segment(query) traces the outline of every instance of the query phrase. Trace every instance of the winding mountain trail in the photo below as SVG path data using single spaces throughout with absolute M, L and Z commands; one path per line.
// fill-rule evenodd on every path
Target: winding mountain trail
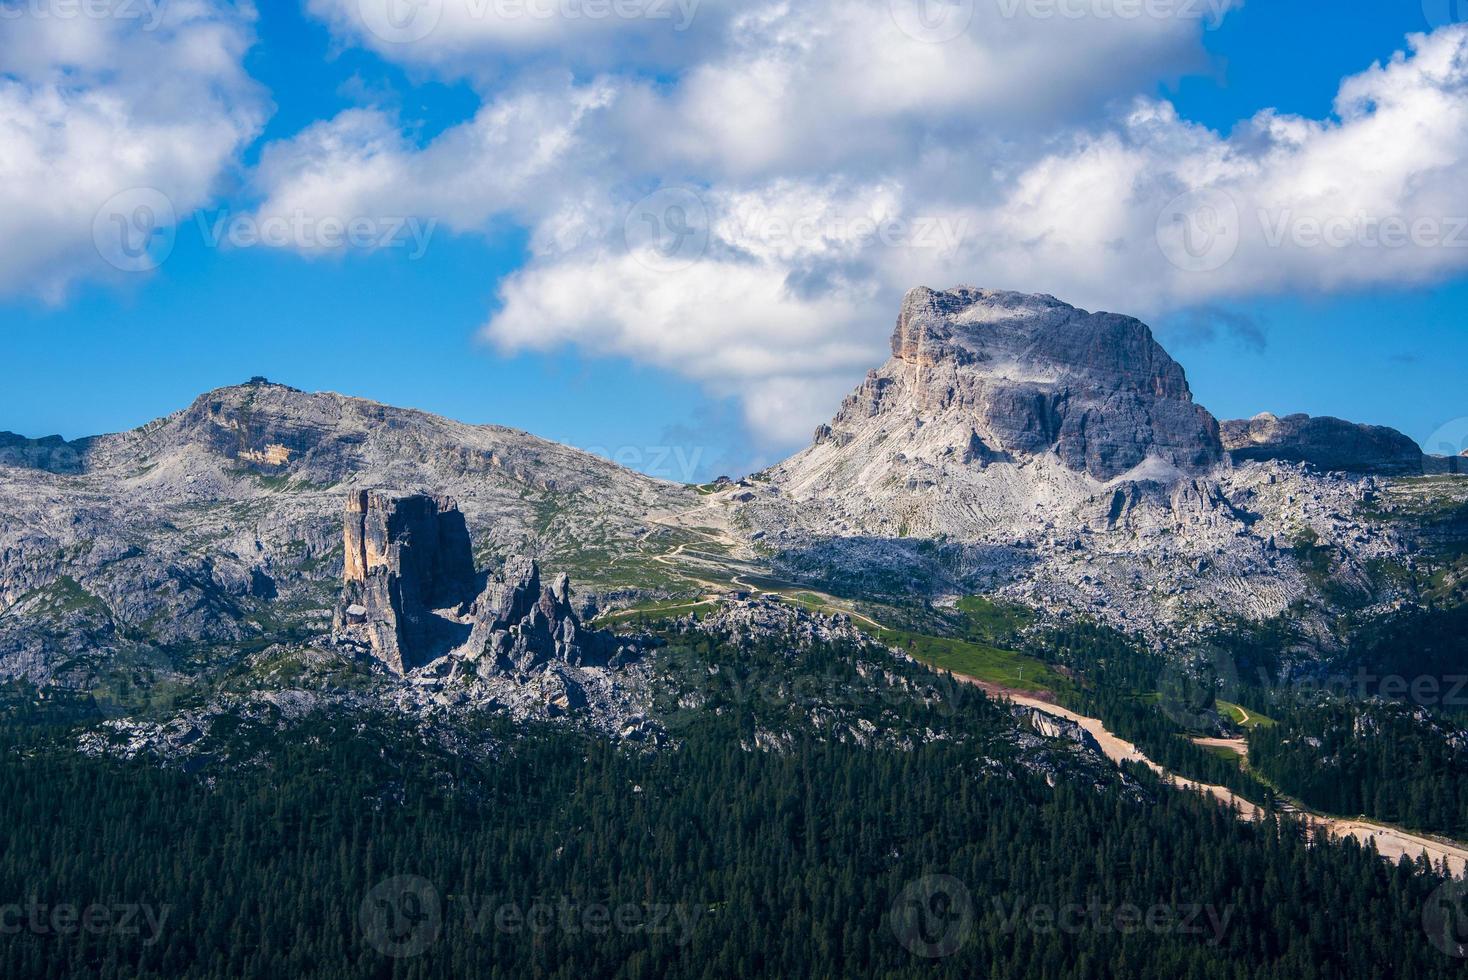
M 1247 759 L 1248 755 L 1248 744 L 1246 739 L 1201 738 L 1190 739 L 1194 744 L 1204 748 L 1218 748 L 1225 749 Z
M 723 559 L 695 550 L 692 554 L 704 564 L 721 568 L 729 576 L 728 585 L 754 595 L 771 595 L 792 598 L 792 594 L 808 594 L 819 599 L 822 603 L 878 630 L 889 629 L 885 625 L 851 607 L 851 603 L 806 585 L 775 580 L 763 569 L 756 565 L 753 573 L 748 568 L 751 562 L 741 559 Z M 713 590 L 704 596 L 705 602 L 716 599 L 729 587 L 724 583 L 700 577 L 692 570 L 696 562 L 678 560 L 686 557 L 691 544 L 683 542 L 660 554 L 652 556 L 651 560 L 674 569 L 680 576 Z M 663 515 L 650 521 L 664 527 L 697 533 L 731 550 L 744 546 L 725 528 L 716 528 L 705 525 L 690 527 L 687 523 L 676 522 Z M 764 588 L 746 580 L 743 576 L 756 573 L 762 578 L 775 582 L 778 588 Z M 706 519 L 709 506 L 696 512 Z
M 955 673 L 955 679 L 982 687 L 990 694 L 1080 725 L 1097 741 L 1106 756 L 1119 765 L 1124 762 L 1139 763 L 1148 767 L 1166 782 L 1180 789 L 1201 792 L 1228 806 L 1235 807 L 1242 819 L 1257 820 L 1263 816 L 1261 808 L 1225 787 L 1200 783 L 1172 773 L 1151 760 L 1134 745 L 1110 732 L 1100 720 L 1084 716 L 1050 702 Z M 1370 841 L 1383 857 L 1393 861 L 1403 856 L 1415 859 L 1425 852 L 1434 865 L 1444 861 L 1455 875 L 1468 873 L 1468 848 L 1452 842 L 1368 821 L 1334 818 L 1302 810 L 1296 815 L 1314 830 L 1323 831 L 1335 838 L 1352 837 L 1364 845 Z

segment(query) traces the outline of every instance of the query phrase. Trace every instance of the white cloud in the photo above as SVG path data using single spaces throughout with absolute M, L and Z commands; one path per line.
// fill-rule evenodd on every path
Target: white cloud
M 899 297 L 910 286 L 967 283 L 1049 292 L 1080 304 L 1147 315 L 1267 291 L 1429 281 L 1468 268 L 1468 197 L 1459 174 L 1468 156 L 1468 27 L 1410 38 L 1411 50 L 1342 82 L 1334 116 L 1315 120 L 1266 111 L 1226 136 L 1180 118 L 1170 103 L 1132 94 L 1197 56 L 1198 23 L 1181 18 L 1004 18 L 1007 3 L 980 6 L 968 31 L 937 45 L 903 35 L 887 3 L 759 4 L 719 22 L 719 44 L 704 36 L 679 71 L 656 83 L 634 72 L 607 72 L 589 81 L 529 73 L 491 99 L 474 119 L 420 148 L 401 135 L 398 122 L 374 111 L 347 114 L 269 152 L 259 174 L 270 208 L 432 214 L 462 230 L 486 229 L 508 214 L 531 230 L 531 260 L 505 280 L 485 335 L 507 350 L 568 345 L 657 364 L 742 399 L 750 425 L 771 443 L 793 444 L 832 410 L 840 392 L 882 357 Z M 455 40 L 455 57 L 508 42 L 481 34 Z M 441 38 L 396 55 L 400 61 L 446 57 Z
M 506 349 L 550 349 L 571 342 L 653 363 L 706 383 L 714 393 L 741 397 L 749 421 L 763 434 L 782 442 L 809 435 L 810 411 L 838 396 L 851 372 L 871 364 L 880 351 L 856 329 L 867 315 L 870 298 L 849 282 L 808 296 L 791 290 L 781 266 L 732 258 L 701 261 L 684 270 L 665 270 L 635 254 L 608 255 L 593 252 L 530 268 L 507 281 L 502 289 L 503 310 L 491 323 L 487 335 Z
M 776 440 L 806 429 L 834 405 L 800 407 L 752 381 L 769 369 L 775 388 L 788 379 L 856 378 L 882 347 L 899 297 L 911 285 L 968 282 L 1050 292 L 1085 305 L 1150 315 L 1215 299 L 1290 289 L 1340 290 L 1375 284 L 1425 281 L 1468 270 L 1468 195 L 1461 174 L 1468 161 L 1468 28 L 1413 39 L 1413 51 L 1343 82 L 1335 119 L 1317 121 L 1265 112 L 1228 138 L 1183 120 L 1165 102 L 1141 101 L 1110 125 L 1071 133 L 1054 149 L 1021 166 L 1000 159 L 993 171 L 1012 165 L 1013 176 L 976 182 L 967 198 L 939 180 L 926 181 L 923 160 L 844 194 L 841 181 L 775 180 L 748 186 L 716 184 L 703 195 L 710 211 L 711 243 L 695 267 L 651 282 L 628 272 L 625 257 L 545 254 L 512 277 L 487 333 L 510 347 L 575 342 L 591 349 L 642 357 L 715 384 L 741 379 L 750 421 Z M 944 223 L 965 235 L 961 249 L 913 239 L 841 235 L 857 215 Z M 585 311 L 546 303 L 542 297 L 576 289 L 597 298 Z M 1195 257 L 1178 250 L 1170 204 L 1193 226 Z M 1222 228 L 1209 226 L 1196 204 L 1223 201 Z M 759 351 L 797 369 L 761 365 Z M 849 361 L 828 356 L 835 347 L 853 354 Z M 790 227 L 816 229 L 791 240 Z
M 252 26 L 238 9 L 202 0 L 161 4 L 119 2 L 105 8 L 80 7 L 64 18 L 52 6 L 32 4 L 10 9 L 0 22 L 0 203 L 0 294 L 37 294 L 56 302 L 77 278 L 120 274 L 104 260 L 109 215 L 98 213 L 116 195 L 134 188 L 154 189 L 121 198 L 128 211 L 115 216 L 131 222 L 137 214 L 130 201 L 163 200 L 180 216 L 203 204 L 240 149 L 258 132 L 266 108 L 263 94 L 241 69 L 242 58 L 252 40 Z M 79 14 L 100 9 L 106 16 Z
M 1468 26 L 1410 38 L 1411 51 L 1342 82 L 1334 119 L 1314 120 L 1264 111 L 1227 138 L 1181 119 L 1167 103 L 1142 102 L 1112 129 L 1076 136 L 1068 149 L 1048 155 L 1022 171 L 999 202 L 974 212 L 974 226 L 984 229 L 960 255 L 960 263 L 992 281 L 1033 283 L 1048 275 L 1052 291 L 1083 303 L 1148 312 L 1223 297 L 1296 290 L 1332 291 L 1381 284 L 1412 284 L 1468 271 L 1468 185 L 1462 177 L 1468 158 Z
M 422 149 L 408 142 L 397 119 L 377 109 L 354 109 L 315 124 L 291 140 L 267 146 L 253 179 L 264 197 L 258 216 L 350 219 L 363 216 L 433 216 L 454 230 L 482 230 L 501 214 L 510 214 L 532 223 L 560 205 L 560 196 L 577 186 L 577 173 L 593 165 L 600 150 L 581 137 L 586 118 L 605 109 L 615 95 L 609 86 L 595 84 L 579 87 L 562 80 L 526 87 L 484 105 L 472 120 L 451 129 Z
M 330 26 L 342 41 L 370 48 L 385 58 L 407 65 L 427 67 L 444 73 L 484 79 L 498 77 L 511 61 L 521 63 L 543 57 L 549 63 L 608 68 L 620 65 L 676 65 L 696 56 L 705 43 L 718 36 L 730 15 L 741 7 L 739 0 L 307 0 L 307 10 Z

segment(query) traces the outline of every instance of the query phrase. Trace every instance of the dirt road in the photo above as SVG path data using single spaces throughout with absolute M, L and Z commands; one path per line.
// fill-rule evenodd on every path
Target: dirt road
M 1252 820 L 1261 818 L 1261 808 L 1224 787 L 1199 783 L 1171 773 L 1145 756 L 1135 745 L 1111 733 L 1099 720 L 1086 717 L 1052 703 L 1018 692 L 996 690 L 995 686 L 955 674 L 956 679 L 976 684 L 1011 701 L 1078 724 L 1094 737 L 1105 755 L 1115 763 L 1130 762 L 1143 764 L 1171 784 L 1182 789 L 1200 791 L 1227 805 L 1236 807 L 1242 818 Z M 1454 874 L 1461 875 L 1468 871 L 1468 849 L 1455 843 L 1361 820 L 1346 820 L 1302 812 L 1298 816 L 1314 829 L 1327 831 L 1332 837 L 1353 837 L 1362 843 L 1371 841 L 1382 856 L 1394 861 L 1404 855 L 1414 859 L 1425 852 L 1434 864 L 1445 861 Z

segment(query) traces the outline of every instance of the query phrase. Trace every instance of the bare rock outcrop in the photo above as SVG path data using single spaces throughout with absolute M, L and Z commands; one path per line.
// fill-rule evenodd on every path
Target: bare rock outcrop
M 477 664 L 480 673 L 506 672 L 523 677 L 553 662 L 578 667 L 617 667 L 628 661 L 637 653 L 635 646 L 611 633 L 586 628 L 573 606 L 569 576 L 563 573 L 550 584 L 543 584 L 537 561 L 519 556 L 508 560 L 500 576 L 492 576 L 468 613 L 473 624 L 468 640 L 456 653 Z
M 909 292 L 892 337 L 893 358 L 867 376 L 805 450 L 763 472 L 747 491 L 715 491 L 756 534 L 778 576 L 865 595 L 990 593 L 1063 616 L 1086 615 L 1131 632 L 1186 629 L 1223 609 L 1253 620 L 1277 616 L 1321 596 L 1317 582 L 1285 545 L 1307 529 L 1335 555 L 1330 575 L 1352 591 L 1352 602 L 1396 601 L 1393 583 L 1373 578 L 1372 567 L 1400 559 L 1412 543 L 1371 509 L 1383 476 L 1344 470 L 1343 442 L 1365 441 L 1358 459 L 1406 473 L 1453 472 L 1457 459 L 1428 457 L 1401 434 L 1337 424 L 1319 443 L 1337 454 L 1308 466 L 1297 457 L 1226 460 L 1224 435 L 1213 416 L 1194 402 L 1183 371 L 1135 318 L 1078 310 L 1053 297 L 966 288 Z
M 480 677 L 507 676 L 525 679 L 551 665 L 575 668 L 621 666 L 636 657 L 637 645 L 613 634 L 587 628 L 574 608 L 569 576 L 561 573 L 552 583 L 543 583 L 538 561 L 512 556 L 499 573 L 480 578 L 474 571 L 470 536 L 456 504 L 451 498 L 422 495 L 395 497 L 365 490 L 349 496 L 345 510 L 343 588 L 333 619 L 333 634 L 341 641 L 362 645 L 393 674 L 403 676 L 442 659 L 469 664 Z M 573 678 L 559 671 L 560 689 L 552 700 L 568 712 L 585 703 Z
M 636 542 L 647 532 L 646 515 L 696 504 L 696 492 L 635 473 L 605 459 L 504 427 L 470 424 L 330 392 L 310 392 L 255 379 L 202 394 L 186 407 L 131 431 L 72 440 L 0 434 L 0 676 L 92 689 L 106 682 L 118 664 L 147 664 L 145 674 L 190 675 L 199 662 L 220 663 L 274 643 L 298 643 L 329 630 L 342 581 L 343 497 L 357 490 L 390 487 L 409 493 L 452 496 L 477 545 L 503 555 L 534 549 L 545 560 L 585 577 L 587 543 Z M 457 624 L 433 650 L 461 643 L 469 628 Z M 455 600 L 471 603 L 482 587 L 477 576 Z
M 468 530 L 454 500 L 420 495 L 396 498 L 364 490 L 348 497 L 344 523 L 344 588 L 332 623 L 337 631 L 354 631 L 364 636 L 374 655 L 399 676 L 423 664 L 449 632 L 446 622 L 433 611 L 463 606 L 474 587 L 473 561 Z
M 1408 436 L 1390 427 L 1358 424 L 1328 416 L 1314 417 L 1301 413 L 1280 417 L 1264 412 L 1251 419 L 1226 421 L 1222 425 L 1223 445 L 1235 461 L 1278 461 L 1309 464 L 1321 470 L 1397 476 L 1420 475 L 1424 472 L 1424 455 L 1420 446 Z
M 1107 313 L 1089 313 L 1050 297 L 962 287 L 943 292 L 919 287 L 906 295 L 892 338 L 893 358 L 846 401 L 825 439 L 836 441 L 866 420 L 885 413 L 967 421 L 952 449 L 971 465 L 1018 461 L 1053 452 L 1067 467 L 1103 481 L 1116 478 L 1153 457 L 1193 474 L 1217 465 L 1223 454 L 1216 420 L 1193 400 L 1183 369 L 1155 341 L 1147 326 L 1134 318 Z

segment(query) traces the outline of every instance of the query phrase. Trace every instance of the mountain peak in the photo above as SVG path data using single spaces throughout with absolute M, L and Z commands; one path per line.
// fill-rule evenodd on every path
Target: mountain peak
M 1416 442 L 1401 432 L 1384 426 L 1364 425 L 1328 416 L 1313 417 L 1302 413 L 1280 416 L 1264 411 L 1248 420 L 1225 421 L 1221 430 L 1225 448 L 1236 462 L 1275 460 L 1309 464 L 1320 469 L 1392 475 L 1420 475 L 1424 470 L 1424 454 Z
M 820 430 L 818 442 L 864 442 L 881 430 L 885 450 L 942 464 L 991 465 L 1055 455 L 1067 468 L 1110 481 L 1154 459 L 1180 472 L 1203 472 L 1223 459 L 1217 421 L 1194 401 L 1183 370 L 1156 342 L 1149 328 L 1136 318 L 1082 310 L 1050 296 L 963 287 L 940 291 L 920 287 L 906 294 L 892 338 L 893 358 L 848 399 L 834 421 Z M 909 449 L 897 445 L 903 438 L 915 442 Z M 915 427 L 925 430 L 914 440 Z

